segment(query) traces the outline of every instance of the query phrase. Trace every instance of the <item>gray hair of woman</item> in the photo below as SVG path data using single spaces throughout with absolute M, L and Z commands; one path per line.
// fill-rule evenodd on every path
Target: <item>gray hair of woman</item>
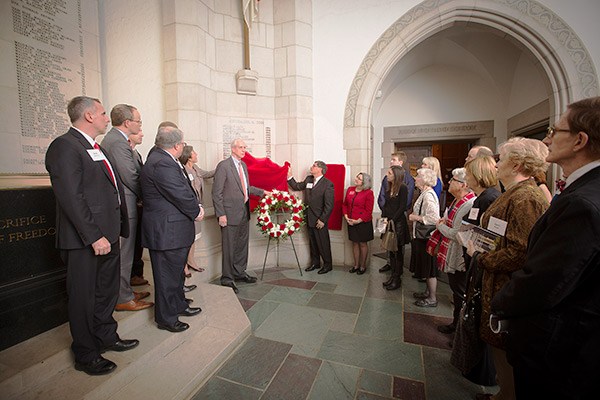
M 432 187 L 436 185 L 437 181 L 437 174 L 432 169 L 426 168 L 421 168 L 417 170 L 417 176 L 421 178 L 426 186 Z
M 466 169 L 464 168 L 456 168 L 452 170 L 452 175 L 454 179 L 462 183 L 466 183 Z
M 362 175 L 362 187 L 364 190 L 371 189 L 372 187 L 372 178 L 369 174 L 362 172 L 360 172 L 360 175 Z
M 540 140 L 521 137 L 513 137 L 508 140 L 499 146 L 499 150 L 505 153 L 507 159 L 508 159 L 516 164 L 520 165 L 520 172 L 526 176 L 535 176 L 541 173 L 545 173 L 549 164 L 545 160 L 548 155 L 548 149 Z
M 182 154 L 179 158 L 179 161 L 182 163 L 180 164 L 186 165 L 190 158 L 191 158 L 193 150 L 193 146 L 187 145 L 183 148 Z

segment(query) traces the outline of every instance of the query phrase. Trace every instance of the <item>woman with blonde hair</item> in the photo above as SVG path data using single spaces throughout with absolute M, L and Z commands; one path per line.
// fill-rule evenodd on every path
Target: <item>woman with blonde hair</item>
M 415 202 L 412 213 L 408 217 L 413 223 L 413 239 L 411 243 L 411 268 L 416 278 L 422 279 L 426 279 L 426 290 L 418 294 L 415 293 L 415 297 L 419 297 L 427 307 L 437 307 L 437 301 L 436 292 L 437 290 L 437 277 L 438 271 L 435 265 L 435 259 L 430 255 L 426 251 L 427 238 L 422 239 L 416 237 L 416 222 L 420 222 L 426 225 L 435 225 L 440 218 L 439 211 L 439 201 L 432 187 L 436 183 L 437 177 L 433 170 L 426 168 L 419 168 L 415 180 L 415 184 L 421 191 L 421 193 Z
M 443 187 L 441 169 L 439 160 L 436 157 L 431 156 L 423 158 L 422 163 L 422 168 L 427 168 L 433 170 L 437 178 L 436 182 L 433 187 L 433 189 L 439 200 Z
M 514 137 L 499 146 L 499 160 L 497 164 L 497 175 L 506 190 L 487 210 L 481 219 L 481 226 L 488 229 L 492 223 L 497 227 L 504 226 L 499 242 L 494 250 L 488 253 L 480 253 L 476 251 L 472 242 L 467 243 L 467 252 L 479 268 L 483 268 L 482 287 L 482 308 L 480 328 L 481 338 L 491 346 L 492 355 L 497 373 L 497 380 L 501 390 L 495 395 L 483 394 L 477 395 L 479 399 L 515 399 L 512 368 L 506 359 L 505 342 L 506 338 L 504 333 L 494 333 L 489 325 L 492 298 L 510 279 L 512 273 L 522 268 L 525 261 L 528 236 L 535 223 L 548 207 L 549 203 L 535 183 L 534 176 L 547 170 L 548 164 L 545 160 L 548 153 L 547 148 L 540 146 L 536 139 Z

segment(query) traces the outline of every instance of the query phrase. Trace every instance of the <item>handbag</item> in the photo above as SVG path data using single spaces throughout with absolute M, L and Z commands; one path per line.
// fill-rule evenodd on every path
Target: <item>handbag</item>
M 387 231 L 387 227 L 388 221 L 386 217 L 382 217 L 377 220 L 377 222 L 374 233 L 375 232 L 377 234 L 383 234 Z
M 392 252 L 397 252 L 398 250 L 397 234 L 395 229 L 395 225 L 393 220 L 389 220 L 387 224 L 388 228 L 382 237 L 382 241 L 381 245 L 383 249 Z
M 436 225 L 432 224 L 431 225 L 427 224 L 424 224 L 424 223 L 420 221 L 416 221 L 415 226 L 415 238 L 418 239 L 429 239 L 431 235 L 432 232 L 436 229 Z

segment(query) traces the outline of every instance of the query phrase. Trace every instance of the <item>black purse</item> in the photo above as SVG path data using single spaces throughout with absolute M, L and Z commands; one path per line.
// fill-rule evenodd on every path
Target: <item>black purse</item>
M 431 237 L 431 233 L 436 229 L 436 225 L 434 224 L 430 225 L 428 224 L 424 224 L 424 223 L 420 221 L 416 221 L 415 224 L 415 238 L 418 239 L 428 239 Z M 421 202 L 419 211 L 419 215 L 421 215 L 422 207 L 422 202 Z

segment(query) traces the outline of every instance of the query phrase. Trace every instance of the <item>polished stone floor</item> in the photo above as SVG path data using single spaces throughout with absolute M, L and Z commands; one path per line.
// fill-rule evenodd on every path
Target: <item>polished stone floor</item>
M 451 336 L 437 332 L 437 325 L 451 323 L 451 291 L 446 283 L 440 282 L 438 286 L 438 308 L 421 308 L 413 305 L 413 291 L 423 291 L 426 285 L 412 278 L 409 271 L 405 270 L 402 288 L 395 291 L 386 291 L 381 284 L 388 275 L 377 272 L 385 261 L 373 256 L 369 272 L 363 275 L 348 274 L 348 268 L 336 267 L 329 273 L 320 275 L 315 271 L 299 273 L 297 268 L 266 268 L 263 279 L 254 284 L 240 284 L 238 297 L 252 324 L 252 335 L 194 396 L 193 400 L 220 399 L 336 400 L 341 399 L 471 399 L 478 392 L 495 390 L 475 385 L 463 378 L 449 362 Z M 254 272 L 260 278 L 259 270 Z

